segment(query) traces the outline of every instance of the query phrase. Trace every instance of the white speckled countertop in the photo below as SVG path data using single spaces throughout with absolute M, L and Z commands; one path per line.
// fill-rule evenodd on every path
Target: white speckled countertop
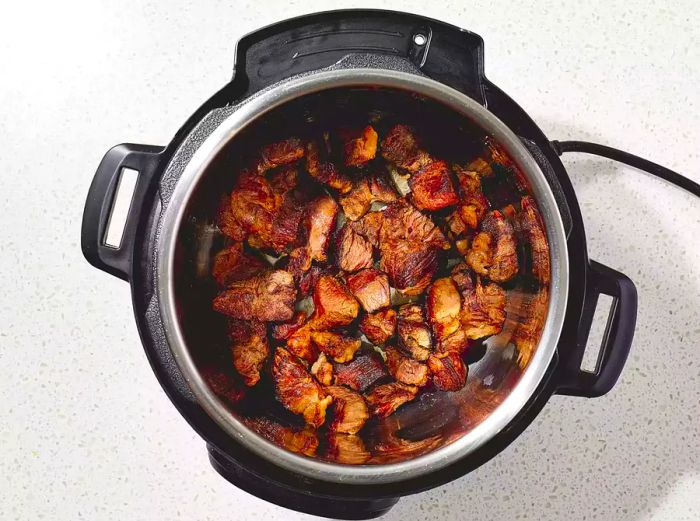
M 234 488 L 210 469 L 203 444 L 169 402 L 153 376 L 140 343 L 132 315 L 128 285 L 88 266 L 80 253 L 79 236 L 84 197 L 97 164 L 108 147 L 121 142 L 165 144 L 190 113 L 230 77 L 234 43 L 243 34 L 265 24 L 302 13 L 352 5 L 322 1 L 239 2 L 135 1 L 35 2 L 28 0 L 4 8 L 0 23 L 0 177 L 2 299 L 0 303 L 0 519 L 104 520 L 205 519 L 285 520 L 313 518 L 278 508 Z M 700 518 L 700 200 L 623 166 L 597 158 L 569 156 L 565 159 L 582 205 L 591 256 L 631 276 L 639 289 L 638 327 L 631 355 L 619 383 L 609 395 L 596 400 L 554 397 L 529 429 L 504 452 L 478 470 L 446 486 L 404 499 L 386 516 L 386 520 L 696 520 Z M 700 181 L 700 32 L 695 1 L 670 3 L 633 1 L 506 3 L 481 1 L 430 3 L 408 0 L 363 4 L 421 13 L 468 28 L 485 37 L 487 75 L 525 108 L 550 138 L 595 140 L 645 155 Z

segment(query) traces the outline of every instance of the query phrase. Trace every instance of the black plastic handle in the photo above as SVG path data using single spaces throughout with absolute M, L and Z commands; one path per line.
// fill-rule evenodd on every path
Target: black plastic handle
M 108 151 L 100 163 L 89 189 L 83 215 L 81 238 L 82 251 L 86 259 L 94 266 L 117 277 L 128 281 L 130 277 L 133 251 L 133 241 L 136 231 L 141 208 L 155 174 L 163 147 L 133 144 L 122 144 L 114 147 Z M 124 168 L 136 170 L 138 175 L 120 243 L 117 248 L 105 244 L 105 238 L 119 181 Z
M 604 395 L 612 389 L 621 374 L 630 350 L 635 330 L 637 311 L 637 292 L 634 283 L 625 275 L 595 261 L 590 261 L 586 281 L 586 294 L 583 309 L 579 323 L 576 348 L 562 364 L 557 390 L 558 394 L 589 397 L 596 397 Z M 601 294 L 613 297 L 612 303 L 597 362 L 595 372 L 581 370 L 581 363 L 587 343 L 598 299 Z

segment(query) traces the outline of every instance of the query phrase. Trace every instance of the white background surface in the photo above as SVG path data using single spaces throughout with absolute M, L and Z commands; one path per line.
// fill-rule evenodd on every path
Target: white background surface
M 0 519 L 104 520 L 311 519 L 270 505 L 236 489 L 215 474 L 207 461 L 204 445 L 177 413 L 156 382 L 142 350 L 131 311 L 129 285 L 87 266 L 79 247 L 80 222 L 86 191 L 104 151 L 121 141 L 164 145 L 195 108 L 230 78 L 234 44 L 241 35 L 264 24 L 306 12 L 353 5 L 319 1 L 246 2 L 169 2 L 103 1 L 36 3 L 28 0 L 5 4 L 0 19 L 0 272 L 3 278 L 0 302 Z M 572 155 L 565 159 L 582 205 L 591 256 L 631 276 L 638 286 L 640 303 L 638 327 L 630 360 L 615 390 L 596 401 L 555 396 L 530 428 L 503 453 L 473 473 L 446 486 L 402 500 L 385 519 L 407 521 L 426 519 L 518 520 L 698 520 L 700 512 L 700 202 L 686 193 L 604 160 Z M 552 139 L 590 139 L 638 152 L 700 181 L 700 33 L 696 2 L 537 2 L 424 2 L 408 1 L 363 4 L 423 13 L 468 28 L 485 37 L 487 75 L 525 108 Z

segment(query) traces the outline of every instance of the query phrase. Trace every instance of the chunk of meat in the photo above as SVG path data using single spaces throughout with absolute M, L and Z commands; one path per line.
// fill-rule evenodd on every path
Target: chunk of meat
M 361 319 L 359 326 L 361 332 L 366 336 L 368 340 L 374 344 L 380 345 L 385 343 L 393 336 L 396 329 L 397 317 L 396 311 L 390 307 L 373 313 L 365 314 Z
M 329 427 L 331 431 L 349 434 L 355 434 L 362 428 L 369 417 L 368 407 L 363 397 L 357 392 L 342 386 L 328 386 L 325 390 L 333 397 L 334 405 L 334 412 L 333 419 Z
M 371 457 L 364 444 L 361 437 L 357 435 L 347 434 L 336 432 L 330 432 L 328 436 L 328 440 L 326 456 L 328 459 L 337 463 L 359 465 L 367 462 Z
M 290 273 L 295 281 L 300 283 L 312 266 L 312 261 L 310 255 L 308 246 L 300 246 L 293 249 L 286 258 L 280 263 L 279 267 Z M 277 263 L 274 267 L 278 267 Z
M 287 349 L 293 354 L 309 363 L 313 363 L 316 359 L 318 354 L 317 350 L 311 340 L 311 334 L 313 330 L 309 321 L 288 337 L 286 344 Z
M 359 392 L 363 392 L 378 381 L 388 376 L 387 370 L 380 356 L 373 352 L 369 352 L 358 355 L 352 362 L 345 364 L 336 364 L 334 367 L 334 381 L 335 385 L 344 385 Z
M 323 262 L 327 260 L 327 249 L 330 235 L 335 227 L 338 210 L 338 205 L 334 199 L 328 195 L 324 195 L 311 202 L 307 207 L 306 227 L 307 229 L 309 254 L 312 260 Z
M 426 311 L 427 317 L 435 335 L 436 339 L 443 339 L 455 333 L 460 328 L 460 323 L 459 319 L 461 306 L 461 301 L 458 289 L 451 278 L 447 277 L 435 280 L 428 289 L 426 295 Z
M 287 192 L 281 199 L 281 203 L 278 209 L 274 212 L 267 241 L 272 249 L 277 253 L 281 253 L 289 249 L 289 247 L 299 242 L 300 233 L 300 227 L 305 214 L 304 209 L 306 201 L 304 196 L 298 193 L 292 192 Z M 260 238 L 266 239 L 265 235 Z
M 384 349 L 386 356 L 386 362 L 390 373 L 397 381 L 408 385 L 423 386 L 427 384 L 428 380 L 428 367 L 424 364 L 412 358 L 405 355 L 398 349 L 392 346 L 389 346 Z
M 431 355 L 427 362 L 430 369 L 435 387 L 440 390 L 447 391 L 456 391 L 464 387 L 466 380 L 468 370 L 459 354 L 451 352 L 445 353 L 438 353 Z
M 388 278 L 386 274 L 378 270 L 369 268 L 371 269 L 365 269 L 347 277 L 346 281 L 347 285 L 366 312 L 371 313 L 390 305 L 390 291 Z
M 356 221 L 366 214 L 374 202 L 380 202 L 387 203 L 395 201 L 398 197 L 395 191 L 391 187 L 384 176 L 376 175 L 372 175 L 367 177 L 363 177 L 356 182 L 352 190 L 345 195 L 340 197 L 339 202 L 343 209 L 345 216 L 351 221 Z
M 467 170 L 472 171 L 476 173 L 482 177 L 487 177 L 493 175 L 493 171 L 489 163 L 482 157 L 478 157 L 468 164 L 466 168 Z
M 531 252 L 532 272 L 533 276 L 542 284 L 548 284 L 550 279 L 550 261 L 548 244 L 541 216 L 532 197 L 526 196 L 521 199 L 520 230 L 524 236 Z
M 288 165 L 277 169 L 269 174 L 268 179 L 274 193 L 280 196 L 282 196 L 297 187 L 299 175 L 297 165 Z
M 480 233 L 475 236 L 470 249 L 466 256 L 467 263 L 480 275 L 485 276 L 495 282 L 506 282 L 515 276 L 518 271 L 518 261 L 513 227 L 508 222 L 500 211 L 492 211 L 483 220 Z
M 266 321 L 283 321 L 291 319 L 293 315 L 296 296 L 296 291 L 292 276 L 289 272 L 281 270 L 272 270 L 247 279 L 231 283 L 227 289 L 221 292 L 214 298 L 213 305 L 214 310 L 236 319 Z
M 231 199 L 230 195 L 224 195 L 221 199 L 217 210 L 217 214 L 215 220 L 217 226 L 223 234 L 235 241 L 243 241 L 246 237 L 246 232 L 240 224 L 234 217 L 231 205 Z
M 537 347 L 546 320 L 548 308 L 548 288 L 542 287 L 532 298 L 526 308 L 528 311 L 527 316 L 517 325 L 512 338 L 517 350 L 517 359 L 518 365 L 522 368 L 526 367 Z
M 333 365 L 328 360 L 324 353 L 320 353 L 317 359 L 313 364 L 310 371 L 311 373 L 317 380 L 320 384 L 327 386 L 331 385 L 333 377 Z
M 382 418 L 389 416 L 396 411 L 399 407 L 415 398 L 418 392 L 418 387 L 395 382 L 375 387 L 371 392 L 366 395 L 366 399 L 373 414 Z
M 362 166 L 371 160 L 375 158 L 377 149 L 378 137 L 377 133 L 371 125 L 367 125 L 364 129 L 359 130 L 355 129 L 345 129 L 340 133 L 343 140 L 344 164 L 347 166 L 353 166 L 357 167 Z
M 351 360 L 361 345 L 361 341 L 358 339 L 341 335 L 337 333 L 326 331 L 315 331 L 311 333 L 311 339 L 313 343 L 319 350 L 332 358 L 335 362 L 344 363 Z
M 355 232 L 352 227 L 347 224 L 339 231 L 336 243 L 336 254 L 337 266 L 344 271 L 353 272 L 365 268 L 370 268 L 373 264 L 373 248 L 369 241 L 361 235 Z
M 262 173 L 268 170 L 276 167 L 293 163 L 301 159 L 304 155 L 305 150 L 302 141 L 297 138 L 292 137 L 284 140 L 269 144 L 262 148 L 260 154 L 260 158 L 256 166 L 258 173 Z
M 452 276 L 461 293 L 463 301 L 460 317 L 462 329 L 467 338 L 477 339 L 496 334 L 500 332 L 503 326 L 506 316 L 505 310 L 506 300 L 506 293 L 501 287 L 494 283 L 483 284 L 479 278 L 475 285 L 468 269 L 464 264 L 460 264 L 453 268 Z
M 225 287 L 234 282 L 250 278 L 269 268 L 269 265 L 259 257 L 245 253 L 240 242 L 232 245 L 220 251 L 214 258 L 212 269 L 212 275 L 220 287 Z
M 254 386 L 259 382 L 262 368 L 269 354 L 269 349 L 267 340 L 265 323 L 251 321 L 231 320 L 228 330 L 232 345 L 231 350 L 234 367 L 241 376 L 245 384 L 250 387 Z
M 416 172 L 431 161 L 430 157 L 425 151 L 420 148 L 419 143 L 411 128 L 405 125 L 398 124 L 391 129 L 381 142 L 381 153 L 384 158 L 397 166 L 410 172 Z
M 311 321 L 315 330 L 325 330 L 348 325 L 357 317 L 359 310 L 359 304 L 348 289 L 338 278 L 328 275 L 320 276 L 314 289 L 313 298 L 315 309 Z
M 421 306 L 408 304 L 401 307 L 398 314 L 397 325 L 398 342 L 399 346 L 408 352 L 415 359 L 421 361 L 427 360 L 431 353 L 432 349 L 432 340 L 430 329 L 425 320 Z
M 252 430 L 261 436 L 274 444 L 279 445 L 292 452 L 303 454 L 307 456 L 315 456 L 318 446 L 318 439 L 314 430 L 307 427 L 303 429 L 299 429 L 287 427 L 267 418 L 243 418 L 243 423 Z
M 477 229 L 479 225 L 489 208 L 489 203 L 482 191 L 480 177 L 478 173 L 463 168 L 454 164 L 453 169 L 458 182 L 459 204 L 457 209 L 448 217 L 448 224 L 455 239 L 462 236 L 469 231 Z
M 244 395 L 243 391 L 231 375 L 221 370 L 215 366 L 210 365 L 202 368 L 200 374 L 209 387 L 217 396 L 230 405 L 236 404 Z
M 236 185 L 231 193 L 231 216 L 242 228 L 248 234 L 253 234 L 257 236 L 257 243 L 264 244 L 269 242 L 274 214 L 277 210 L 281 201 L 279 195 L 275 194 L 271 186 L 265 177 L 244 171 L 240 173 Z
M 354 222 L 348 224 L 355 232 L 365 238 L 374 247 L 379 247 L 380 234 L 384 219 L 384 212 L 379 211 L 375 212 L 369 212 L 360 219 Z
M 272 368 L 272 374 L 277 398 L 291 412 L 302 415 L 307 424 L 318 429 L 325 421 L 327 407 L 332 403 L 333 398 L 325 393 L 323 389 L 307 371 L 303 364 L 293 355 L 283 348 L 277 348 L 274 357 Z
M 464 353 L 469 349 L 473 342 L 468 337 L 464 329 L 460 328 L 453 333 L 445 337 L 439 338 L 436 341 L 435 353 L 445 353 L 452 352 L 460 355 Z
M 428 163 L 424 166 L 409 179 L 409 183 L 412 193 L 412 198 L 417 208 L 424 210 L 433 211 L 456 205 L 459 201 L 450 176 L 450 169 L 445 161 L 437 160 Z
M 451 247 L 443 234 L 430 218 L 416 209 L 404 199 L 389 204 L 385 211 L 381 212 L 383 216 L 379 236 L 379 245 L 381 249 L 387 249 L 400 242 L 415 242 L 446 250 Z
M 306 315 L 303 311 L 295 312 L 291 320 L 274 324 L 271 329 L 271 335 L 274 340 L 286 340 L 301 328 L 306 321 Z
M 319 146 L 316 142 L 310 142 L 307 146 L 307 170 L 310 176 L 318 181 L 331 187 L 337 190 L 342 194 L 349 192 L 352 188 L 352 182 L 350 178 L 340 172 L 334 163 L 321 160 Z
M 322 267 L 312 265 L 309 270 L 302 273 L 298 281 L 299 293 L 300 299 L 310 295 L 324 271 Z

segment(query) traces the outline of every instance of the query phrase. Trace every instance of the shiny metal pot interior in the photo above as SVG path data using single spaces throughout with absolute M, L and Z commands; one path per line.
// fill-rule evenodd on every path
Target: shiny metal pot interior
M 568 291 L 568 259 L 564 227 L 552 192 L 540 168 L 515 134 L 482 106 L 458 91 L 417 74 L 377 69 L 351 68 L 323 71 L 290 79 L 262 91 L 241 103 L 209 136 L 195 152 L 177 183 L 165 211 L 157 244 L 157 287 L 162 319 L 170 348 L 197 401 L 218 424 L 236 440 L 259 456 L 292 471 L 326 481 L 362 484 L 396 482 L 430 473 L 476 450 L 506 426 L 524 406 L 541 381 L 554 355 L 564 317 Z M 438 431 L 442 439 L 431 452 L 400 462 L 370 465 L 343 465 L 297 455 L 278 447 L 247 428 L 210 390 L 198 371 L 204 348 L 222 341 L 210 303 L 213 287 L 206 276 L 210 257 L 216 250 L 217 235 L 212 224 L 217 198 L 229 188 L 235 171 L 228 166 L 237 153 L 236 144 L 257 125 L 283 136 L 295 135 L 299 122 L 278 116 L 288 106 L 302 107 L 319 103 L 319 99 L 335 99 L 337 103 L 352 103 L 354 92 L 394 93 L 423 110 L 421 117 L 429 118 L 441 111 L 491 136 L 504 148 L 526 177 L 545 223 L 551 258 L 551 276 L 547 317 L 538 347 L 526 367 L 521 371 L 513 361 L 513 349 L 506 341 L 491 337 L 484 357 L 470 366 L 468 386 L 456 393 L 442 393 L 401 412 L 394 429 Z M 264 120 L 272 120 L 276 124 L 264 127 Z M 315 111 L 312 107 L 308 112 L 312 119 Z

